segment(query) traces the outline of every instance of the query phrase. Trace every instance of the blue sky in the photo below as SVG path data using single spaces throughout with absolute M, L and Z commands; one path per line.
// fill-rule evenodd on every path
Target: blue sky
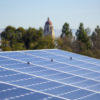
M 20 27 L 21 26 L 25 28 L 32 27 L 37 27 L 35 28 L 43 27 L 45 22 L 47 19 L 47 17 L 51 17 L 50 18 L 53 23 L 54 28 L 57 29 L 61 29 L 63 24 L 66 22 L 68 22 L 69 23 L 71 28 L 73 29 L 77 29 L 79 25 L 80 22 L 83 22 L 85 26 L 85 27 L 89 27 L 93 30 L 96 26 L 96 25 L 100 25 L 100 0 L 0 0 L 0 28 L 4 28 L 9 25 L 12 25 L 16 27 Z

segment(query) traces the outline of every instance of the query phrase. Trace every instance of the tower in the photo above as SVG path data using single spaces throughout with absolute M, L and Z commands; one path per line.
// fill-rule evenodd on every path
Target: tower
M 53 40 L 55 37 L 54 31 L 52 23 L 49 18 L 48 19 L 45 24 L 44 29 L 44 36 L 51 36 Z

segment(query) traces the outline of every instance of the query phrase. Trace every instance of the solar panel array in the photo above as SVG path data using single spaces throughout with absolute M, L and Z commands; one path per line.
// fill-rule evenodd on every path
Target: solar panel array
M 0 55 L 0 100 L 100 100 L 100 60 L 88 57 L 65 51 L 56 49 L 46 49 L 42 50 L 33 50 L 23 51 L 5 52 L 1 52 Z

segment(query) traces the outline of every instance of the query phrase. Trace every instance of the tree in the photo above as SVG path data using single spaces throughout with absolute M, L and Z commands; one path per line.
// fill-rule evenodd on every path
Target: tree
M 19 28 L 15 30 L 15 38 L 17 42 L 23 42 L 24 41 L 24 37 L 26 33 L 26 31 L 23 27 L 19 27 Z
M 17 42 L 12 45 L 12 50 L 24 50 L 25 49 L 24 44 L 25 43 L 19 43 Z
M 69 51 L 72 51 L 72 42 L 70 42 L 70 38 L 66 37 L 62 37 L 64 38 L 59 38 L 55 41 L 57 41 L 57 47 L 56 45 L 57 48 Z
M 91 29 L 89 27 L 85 29 L 86 32 L 89 37 L 91 34 Z
M 83 22 L 82 24 L 81 22 L 78 30 L 77 29 L 76 36 L 77 40 L 85 44 L 87 49 L 88 49 L 92 46 L 91 45 L 89 38 L 85 29 L 84 28 Z
M 72 29 L 71 31 L 70 27 L 68 23 L 64 23 L 63 27 L 62 28 L 62 33 L 60 38 L 58 39 L 57 40 L 57 47 L 64 50 L 72 51 L 71 46 L 73 37 L 72 34 Z
M 25 45 L 27 49 L 28 49 L 32 48 L 29 46 L 34 44 L 33 43 L 38 41 L 42 36 L 43 32 L 43 30 L 44 29 L 40 28 L 38 30 L 34 28 L 29 28 L 26 32 L 25 36 L 24 37 Z
M 40 38 L 37 42 L 37 43 L 34 48 L 35 49 L 51 49 L 55 47 L 54 41 L 53 41 L 52 37 L 48 36 L 47 36 Z
M 93 48 L 98 49 L 100 49 L 100 27 L 98 25 L 95 29 L 95 30 L 92 34 L 91 39 L 93 44 Z
M 70 28 L 68 23 L 65 23 L 62 28 L 62 31 L 61 38 L 66 37 L 72 37 L 72 30 Z
M 3 51 L 11 51 L 12 50 L 9 44 L 10 44 L 9 41 L 5 40 L 2 40 L 1 43 L 2 44 L 1 47 Z
M 1 38 L 9 41 L 9 40 L 13 40 L 12 39 L 15 35 L 15 30 L 17 29 L 11 26 L 7 26 L 5 30 L 5 32 L 4 30 L 1 34 Z
M 29 49 L 30 47 L 30 43 L 36 40 L 35 36 L 34 36 L 36 33 L 36 29 L 34 28 L 28 28 L 30 29 L 26 30 L 26 33 L 24 37 L 25 43 L 26 48 Z
M 9 41 L 10 48 L 12 46 L 13 42 L 13 41 L 15 38 L 15 32 L 16 28 L 12 26 L 7 26 L 5 30 L 1 33 L 1 39 L 7 41 Z
M 98 25 L 95 29 L 95 33 L 98 35 L 100 35 L 100 27 Z
M 37 34 L 38 38 L 43 36 L 43 29 L 41 27 L 37 30 Z

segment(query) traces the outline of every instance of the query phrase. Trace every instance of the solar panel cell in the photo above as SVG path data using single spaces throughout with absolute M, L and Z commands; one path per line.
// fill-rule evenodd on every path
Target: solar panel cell
M 84 76 L 96 79 L 98 77 L 100 77 L 100 73 L 94 72 L 92 73 L 91 73 L 84 75 Z
M 72 93 L 67 93 L 61 96 L 66 97 L 67 97 L 67 98 L 72 100 L 77 99 L 81 97 L 83 97 L 91 94 L 94 93 L 89 91 L 83 90 L 77 90 L 79 91 L 70 92 Z
M 90 87 L 94 85 L 99 84 L 99 82 L 91 80 L 87 80 L 79 83 L 75 83 L 75 85 L 82 87 Z
M 48 82 L 41 84 L 41 83 L 37 85 L 36 83 L 36 85 L 28 86 L 28 88 L 30 88 L 43 91 L 45 89 L 51 88 L 54 87 L 60 86 L 61 84 L 54 82 L 49 82 L 48 80 Z
M 8 70 L 3 70 L 5 71 L 0 71 L 0 76 L 7 75 L 15 74 L 17 72 L 15 72 Z
M 100 94 L 94 94 L 80 99 L 81 100 L 99 100 L 100 98 Z
M 24 72 L 33 72 L 45 70 L 47 69 L 37 66 L 32 66 L 30 67 L 29 67 L 21 69 L 20 70 Z
M 27 86 L 28 85 L 40 83 L 47 82 L 47 80 L 39 78 L 35 78 L 37 77 L 29 79 L 28 79 L 20 81 L 21 80 L 17 81 L 11 83 L 14 84 L 23 86 Z
M 4 77 L 0 77 L 0 80 L 10 82 L 11 81 L 23 79 L 27 78 L 31 78 L 33 76 L 30 76 L 22 74 L 18 74 L 15 76 L 11 75 L 13 76 Z
M 87 74 L 93 72 L 88 70 L 82 69 L 80 70 L 72 71 L 71 73 L 79 75 Z
M 99 84 L 89 88 L 90 89 L 95 90 L 93 91 L 98 91 L 100 94 L 100 82 Z
M 0 83 L 0 92 L 4 91 L 2 90 L 6 90 L 14 87 L 11 87 L 13 86 L 2 84 L 4 83 Z
M 48 78 L 55 79 L 56 80 L 66 78 L 72 77 L 73 75 L 61 73 L 56 75 L 50 76 L 45 76 Z
M 33 91 L 21 88 L 6 84 L 2 83 L 0 83 L 0 91 L 1 89 L 0 94 L 0 100 L 50 100 L 48 99 L 53 100 L 53 99 L 56 100 L 63 100 L 63 99 L 52 96 L 47 95 L 42 93 L 40 93 Z
M 70 92 L 78 89 L 78 88 L 73 87 L 68 85 L 64 86 L 62 86 L 57 88 L 46 90 L 44 91 L 48 93 L 52 93 L 56 95 L 57 95 Z
M 2 93 L 0 93 L 0 98 L 1 100 L 5 99 L 6 100 L 5 98 L 8 98 L 20 95 L 27 93 L 29 93 L 29 91 L 24 89 L 17 88 L 15 89 L 14 89 L 10 91 L 6 91 Z M 10 93 L 9 94 L 9 92 L 10 92 Z
M 73 77 L 71 78 L 63 79 L 60 81 L 67 83 L 73 83 L 71 84 L 78 82 L 86 80 L 86 79 L 79 77 Z

